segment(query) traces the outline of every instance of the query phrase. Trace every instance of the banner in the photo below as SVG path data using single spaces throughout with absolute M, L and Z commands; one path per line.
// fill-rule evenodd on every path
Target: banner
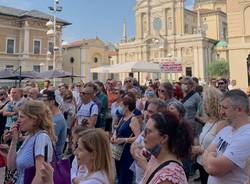
M 181 73 L 182 71 L 182 66 L 178 60 L 177 58 L 162 58 L 160 64 L 160 69 L 162 73 Z

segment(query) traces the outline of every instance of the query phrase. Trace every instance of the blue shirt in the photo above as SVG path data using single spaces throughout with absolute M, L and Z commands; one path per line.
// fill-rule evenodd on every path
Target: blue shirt
M 54 127 L 56 136 L 57 136 L 56 149 L 56 155 L 58 159 L 62 159 L 64 145 L 65 145 L 67 134 L 67 125 L 64 117 L 62 113 L 61 113 L 54 115 L 53 118 Z
M 49 136 L 45 133 L 43 133 L 39 131 L 40 132 L 38 132 L 32 136 L 28 136 L 25 140 L 20 148 L 17 153 L 16 161 L 17 175 L 17 180 L 16 184 L 23 184 L 24 176 L 24 170 L 27 168 L 34 166 L 34 161 L 36 156 L 40 155 L 44 156 L 44 149 L 47 144 L 48 146 L 48 161 L 50 162 L 52 161 L 53 151 L 52 143 Z M 33 151 L 33 147 L 34 149 L 34 154 Z

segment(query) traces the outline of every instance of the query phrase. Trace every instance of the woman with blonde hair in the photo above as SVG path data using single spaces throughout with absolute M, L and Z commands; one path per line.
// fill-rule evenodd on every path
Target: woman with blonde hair
M 35 165 L 36 169 L 35 177 L 33 179 L 32 183 L 38 184 L 42 183 L 40 175 L 40 171 L 43 165 L 44 157 L 45 147 L 48 147 L 48 162 L 52 162 L 53 150 L 52 144 L 56 141 L 56 138 L 54 132 L 51 113 L 47 107 L 43 102 L 39 101 L 28 101 L 19 109 L 19 116 L 17 120 L 14 124 L 12 128 L 12 139 L 9 152 L 7 158 L 7 164 L 8 168 L 13 170 L 16 169 L 17 171 L 17 184 L 24 184 L 24 177 L 25 169 L 31 167 Z M 16 146 L 19 136 L 22 132 L 26 132 L 26 137 L 20 149 L 16 153 Z
M 203 94 L 203 105 L 206 116 L 206 122 L 199 137 L 199 145 L 197 146 L 193 146 L 192 150 L 193 154 L 197 156 L 198 170 L 199 168 L 201 183 L 203 184 L 207 184 L 208 174 L 204 169 L 203 166 L 203 160 L 202 155 L 204 151 L 209 145 L 213 140 L 218 132 L 223 128 L 226 126 L 226 122 L 221 119 L 220 112 L 220 107 L 219 102 L 220 104 L 220 99 L 222 96 L 222 92 L 219 90 L 213 87 L 209 86 L 204 89 Z
M 114 184 L 114 176 L 113 163 L 112 159 L 110 146 L 109 142 L 108 137 L 102 129 L 96 129 L 88 129 L 81 133 L 81 136 L 78 141 L 78 146 L 76 150 L 75 149 L 75 154 L 79 168 L 83 167 L 87 167 L 87 174 L 85 171 L 84 176 L 77 176 L 78 181 L 74 179 L 74 182 L 82 184 Z

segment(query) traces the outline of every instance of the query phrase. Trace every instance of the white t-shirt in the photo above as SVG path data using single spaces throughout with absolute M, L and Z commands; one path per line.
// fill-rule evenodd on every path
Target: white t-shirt
M 72 162 L 71 167 L 71 182 L 77 175 L 78 166 L 77 161 L 76 156 L 75 156 Z
M 143 178 L 144 174 L 144 170 L 137 164 L 137 161 L 133 161 L 132 165 L 130 166 L 130 170 L 134 172 L 135 176 L 135 182 L 136 184 L 140 183 Z M 144 138 L 142 132 L 137 138 L 135 141 L 135 143 L 140 144 L 143 149 L 144 145 Z
M 107 176 L 104 172 L 100 171 L 98 171 L 85 178 L 84 180 L 80 181 L 80 184 L 110 184 L 110 183 Z
M 247 160 L 250 156 L 250 124 L 247 124 L 234 131 L 232 126 L 228 126 L 226 127 L 221 130 L 216 136 L 212 143 L 216 145 L 217 147 L 216 152 L 217 150 L 217 156 L 223 155 L 224 156 L 228 159 L 232 161 L 236 166 L 236 168 L 222 176 L 209 176 L 208 180 L 208 184 L 243 184 L 247 181 L 248 177 L 246 173 L 246 162 Z
M 98 107 L 96 103 L 92 101 L 87 104 L 81 104 L 79 108 L 78 106 L 77 113 L 78 126 L 79 125 L 80 125 L 83 119 L 87 119 L 95 115 L 97 116 L 98 114 Z

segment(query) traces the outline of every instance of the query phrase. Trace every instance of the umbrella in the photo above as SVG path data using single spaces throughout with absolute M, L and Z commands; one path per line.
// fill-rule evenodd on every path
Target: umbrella
M 3 69 L 5 70 L 0 70 L 0 79 L 18 80 L 22 80 L 26 78 L 30 78 L 34 79 L 36 78 L 40 78 L 38 73 L 37 75 L 37 72 L 29 71 L 25 72 L 21 72 L 21 76 L 20 73 L 20 71 L 13 72 L 15 71 L 8 69 Z
M 6 69 L 2 70 L 0 70 L 0 79 L 11 79 L 15 76 L 12 70 Z
M 26 76 L 28 78 L 38 79 L 42 79 L 41 74 L 39 72 L 31 71 L 24 71 L 24 73 L 23 71 L 21 75 L 24 76 Z
M 80 77 L 77 75 L 72 75 L 72 73 L 70 72 L 65 71 L 61 70 L 51 70 L 47 71 L 40 73 L 40 76 L 45 79 L 58 78 L 74 77 Z

